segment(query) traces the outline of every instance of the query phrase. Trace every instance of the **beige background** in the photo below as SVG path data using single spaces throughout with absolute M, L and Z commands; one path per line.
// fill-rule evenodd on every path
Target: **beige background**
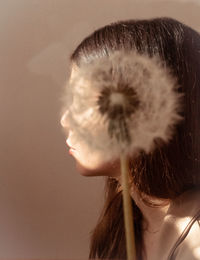
M 178 19 L 200 31 L 200 0 L 183 1 L 145 0 L 44 0 L 0 0 L 0 9 L 0 124 L 1 128 L 0 135 L 0 259 L 86 259 L 88 255 L 89 232 L 95 224 L 103 198 L 103 177 L 89 178 L 83 177 L 76 171 L 74 161 L 68 154 L 64 135 L 59 124 L 61 104 L 60 99 L 68 74 L 68 57 L 70 53 L 81 40 L 95 29 L 106 24 L 120 19 L 139 18 L 144 18 L 156 16 L 170 16 Z

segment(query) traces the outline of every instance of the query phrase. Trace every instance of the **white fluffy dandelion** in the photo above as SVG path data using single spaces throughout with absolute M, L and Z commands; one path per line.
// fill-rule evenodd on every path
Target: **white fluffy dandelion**
M 154 140 L 158 138 L 166 142 L 172 137 L 174 125 L 182 118 L 179 115 L 179 100 L 180 96 L 177 92 L 176 80 L 171 75 L 169 71 L 157 57 L 151 58 L 146 55 L 142 55 L 135 52 L 130 52 L 116 51 L 109 57 L 100 58 L 89 64 L 83 65 L 77 69 L 75 75 L 67 86 L 67 96 L 71 97 L 67 105 L 68 115 L 67 119 L 70 129 L 72 129 L 75 143 L 84 142 L 88 154 L 96 153 L 99 161 L 107 161 L 118 158 L 122 151 L 126 155 L 132 155 L 139 150 L 143 150 L 148 153 L 154 146 Z
M 96 166 L 107 161 L 120 158 L 121 164 L 121 175 L 123 194 L 123 202 L 125 225 L 127 252 L 128 260 L 135 260 L 136 256 L 132 210 L 129 192 L 128 167 L 128 157 L 133 155 L 139 150 L 143 150 L 148 153 L 154 148 L 154 141 L 159 138 L 165 142 L 169 141 L 172 136 L 174 126 L 182 118 L 179 114 L 180 106 L 180 95 L 177 91 L 176 81 L 158 57 L 151 58 L 147 55 L 143 55 L 133 52 L 116 51 L 109 57 L 100 58 L 91 63 L 80 66 L 71 80 L 67 88 L 67 94 L 68 98 L 67 107 L 67 123 L 73 134 L 73 144 L 84 144 L 85 149 L 83 154 L 78 159 L 84 166 L 88 167 L 92 164 Z

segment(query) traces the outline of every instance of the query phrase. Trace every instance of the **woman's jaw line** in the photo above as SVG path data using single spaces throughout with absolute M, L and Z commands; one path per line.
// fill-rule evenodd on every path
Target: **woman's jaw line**
M 111 163 L 102 164 L 97 167 L 88 167 L 84 165 L 78 160 L 75 157 L 76 163 L 76 168 L 80 174 L 87 177 L 107 176 L 115 179 L 118 180 L 120 179 L 120 164 L 118 168 L 118 162 L 114 163 L 113 162 Z

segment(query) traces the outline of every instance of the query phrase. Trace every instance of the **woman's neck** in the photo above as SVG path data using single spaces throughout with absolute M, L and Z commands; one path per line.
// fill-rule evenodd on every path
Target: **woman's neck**
M 157 232 L 160 228 L 163 222 L 167 212 L 170 205 L 170 200 L 159 199 L 148 196 L 142 197 L 141 196 L 136 189 L 135 189 L 133 185 L 130 191 L 130 194 L 133 199 L 138 207 L 141 211 L 144 219 L 143 220 L 143 227 L 145 231 L 150 232 Z M 156 206 L 152 206 L 147 203 L 145 203 L 145 199 L 147 201 Z
M 171 201 L 168 199 L 160 199 L 146 195 L 141 195 L 138 190 L 133 183 L 130 190 L 130 194 L 136 205 L 137 205 L 141 212 L 143 216 L 143 225 L 144 231 L 151 232 L 157 232 L 160 228 L 163 222 L 169 208 Z M 119 177 L 115 177 L 115 178 L 121 185 L 121 176 L 117 176 Z M 147 201 L 146 203 L 144 202 Z M 149 201 L 149 206 L 148 204 Z

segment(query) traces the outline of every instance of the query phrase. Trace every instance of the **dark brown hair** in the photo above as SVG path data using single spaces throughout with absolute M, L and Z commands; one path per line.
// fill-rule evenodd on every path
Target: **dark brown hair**
M 199 185 L 200 181 L 199 173 L 200 165 L 200 36 L 197 32 L 185 25 L 173 19 L 167 18 L 157 18 L 149 20 L 136 20 L 120 21 L 106 26 L 97 30 L 82 41 L 71 56 L 72 64 L 79 66 L 83 63 L 88 63 L 102 56 L 109 56 L 114 50 L 136 50 L 140 53 L 146 53 L 150 56 L 159 55 L 177 79 L 179 87 L 178 92 L 184 93 L 183 102 L 183 109 L 182 113 L 184 120 L 178 124 L 173 139 L 166 145 L 158 145 L 156 149 L 148 155 L 142 152 L 136 159 L 130 161 L 130 170 L 134 184 L 141 194 L 146 194 L 154 197 L 166 199 L 173 199 L 180 194 Z M 106 185 L 106 193 L 105 204 L 97 225 L 92 234 L 91 241 L 90 258 L 126 258 L 126 254 L 121 191 L 118 190 L 118 183 L 113 179 L 107 178 Z M 134 216 L 134 223 L 136 235 L 137 258 L 142 260 L 142 250 L 143 246 L 141 229 L 142 215 L 136 204 L 132 201 Z

